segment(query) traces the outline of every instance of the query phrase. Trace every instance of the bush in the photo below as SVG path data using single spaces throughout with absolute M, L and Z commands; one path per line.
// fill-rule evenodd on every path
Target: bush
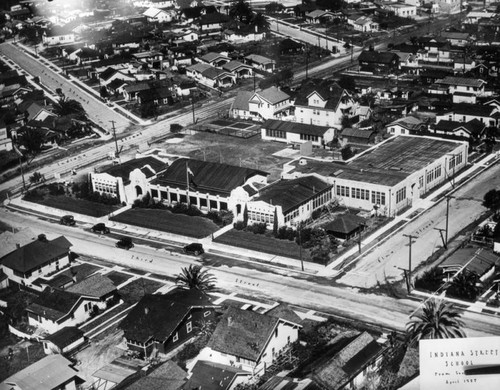
M 64 186 L 60 185 L 57 183 L 52 183 L 48 185 L 49 194 L 55 196 L 57 196 L 64 195 L 66 191 L 65 190 Z
M 183 126 L 177 123 L 172 123 L 170 126 L 170 132 L 173 133 L 178 133 L 182 130 Z
M 251 231 L 255 234 L 265 234 L 267 227 L 266 223 L 256 223 L 249 226 L 249 230 Z
M 311 218 L 314 220 L 318 219 L 321 216 L 322 212 L 322 208 L 321 208 L 314 210 L 312 213 Z
M 246 227 L 246 225 L 244 221 L 238 221 L 234 223 L 233 226 L 235 230 L 244 230 Z
M 443 274 L 443 270 L 436 266 L 424 272 L 421 276 L 416 278 L 415 283 L 415 288 L 419 289 L 423 289 L 434 292 L 442 285 L 442 281 L 444 276 Z

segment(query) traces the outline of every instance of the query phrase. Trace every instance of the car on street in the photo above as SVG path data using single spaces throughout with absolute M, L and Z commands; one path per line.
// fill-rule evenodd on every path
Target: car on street
M 74 216 L 72 215 L 63 215 L 60 220 L 60 224 L 68 226 L 72 226 L 75 225 L 76 221 L 75 223 Z
M 197 256 L 204 253 L 204 250 L 202 244 L 198 243 L 191 243 L 183 248 L 185 254 L 193 254 Z
M 123 236 L 125 237 L 121 237 L 120 240 L 114 245 L 118 248 L 124 249 L 128 250 L 134 247 L 134 245 L 131 237 Z
M 110 229 L 103 223 L 98 223 L 91 228 L 92 232 L 102 234 L 106 234 L 110 233 Z

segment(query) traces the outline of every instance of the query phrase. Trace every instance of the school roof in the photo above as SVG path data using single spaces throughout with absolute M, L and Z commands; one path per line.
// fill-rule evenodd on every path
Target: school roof
M 193 174 L 190 178 L 190 187 L 195 189 L 201 193 L 208 193 L 225 195 L 229 195 L 232 190 L 245 184 L 248 179 L 257 175 L 268 176 L 267 172 L 249 168 L 241 167 L 220 163 L 183 158 L 174 161 L 165 171 L 152 181 L 152 185 L 168 186 L 182 189 L 186 189 L 188 177 L 187 170 L 191 170 Z
M 430 137 L 400 135 L 391 138 L 371 148 L 348 163 L 342 163 L 307 159 L 307 163 L 303 165 L 297 163 L 292 171 L 307 174 L 315 173 L 323 176 L 336 177 L 357 182 L 377 184 L 388 186 L 394 186 L 413 173 L 422 169 L 444 155 L 454 152 L 456 148 L 460 146 L 462 142 Z
M 197 361 L 194 367 L 193 367 L 191 376 L 184 386 L 184 389 L 222 390 L 230 389 L 237 376 L 241 375 L 250 377 L 251 373 L 235 367 L 206 361 Z
M 275 205 L 281 205 L 284 214 L 302 204 L 318 194 L 332 187 L 332 186 L 315 176 L 305 176 L 290 180 L 283 179 L 273 183 L 261 190 L 259 195 L 253 201 L 261 201 Z
M 112 281 L 107 277 L 103 275 L 99 274 L 94 274 L 83 280 L 66 288 L 67 291 L 77 293 L 82 295 L 95 297 L 100 298 L 105 296 L 117 290 Z
M 321 137 L 330 129 L 330 127 L 320 126 L 300 123 L 268 119 L 262 124 L 262 128 L 266 129 L 277 130 L 282 131 L 287 133 L 302 134 L 313 135 Z
M 146 177 L 150 177 L 166 168 L 166 164 L 154 157 L 149 156 L 144 158 L 133 159 L 123 163 L 113 166 L 111 166 L 103 171 L 102 173 L 106 173 L 114 177 L 120 177 L 123 179 L 128 180 L 131 172 L 136 169 L 141 169 L 148 166 L 152 168 L 153 172 L 148 169 L 146 172 Z
M 474 272 L 479 276 L 481 276 L 495 266 L 500 266 L 500 256 L 497 255 L 483 248 L 471 247 L 473 248 L 462 248 L 458 250 L 439 265 L 440 268 L 456 270 L 466 266 L 467 270 Z
M 257 361 L 267 344 L 273 332 L 279 321 L 277 318 L 253 311 L 242 310 L 231 306 L 222 317 L 211 337 L 207 345 L 213 350 L 253 361 Z
M 55 259 L 68 254 L 69 249 L 72 245 L 63 235 L 51 241 L 36 240 L 16 249 L 0 259 L 0 263 L 6 267 L 18 272 L 25 273 L 31 272 L 37 268 Z
M 164 295 L 156 295 L 148 294 L 144 296 L 122 321 L 119 326 L 124 332 L 125 337 L 130 340 L 145 342 L 152 338 L 161 341 L 165 341 L 176 329 L 181 322 L 190 312 L 193 307 L 215 307 L 211 302 L 207 295 L 197 290 L 186 290 L 176 289 Z
M 0 385 L 0 389 L 5 390 L 12 388 L 26 390 L 50 390 L 58 388 L 74 379 L 81 384 L 84 381 L 78 377 L 78 372 L 72 368 L 72 363 L 60 354 L 52 354 L 34 363 L 6 379 Z

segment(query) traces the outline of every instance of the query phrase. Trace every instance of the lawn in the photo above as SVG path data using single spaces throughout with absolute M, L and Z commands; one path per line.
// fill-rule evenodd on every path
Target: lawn
M 80 281 L 84 279 L 101 269 L 101 267 L 92 264 L 84 263 L 72 266 L 71 268 L 67 270 L 62 273 L 71 277 L 73 273 L 77 276 L 77 280 Z
M 174 214 L 167 210 L 134 208 L 124 212 L 116 216 L 111 218 L 111 220 L 125 224 L 129 224 L 149 229 L 151 229 L 197 238 L 202 238 L 208 236 L 220 228 L 209 219 L 201 217 L 194 217 L 181 214 Z
M 118 210 L 119 206 L 112 206 L 86 200 L 69 197 L 63 195 L 59 196 L 47 195 L 42 198 L 44 199 L 37 198 L 23 199 L 25 200 L 43 205 L 60 209 L 70 212 L 86 215 L 93 217 L 101 217 Z
M 275 238 L 249 232 L 233 230 L 231 230 L 226 233 L 216 238 L 215 241 L 216 242 L 257 251 L 291 258 L 300 259 L 300 252 L 299 247 L 295 242 L 286 240 L 280 240 Z M 306 257 L 305 251 L 303 251 L 303 257 Z
M 152 294 L 157 290 L 164 285 L 163 283 L 143 278 L 140 278 L 129 283 L 119 290 L 119 294 L 126 304 L 132 304 L 137 302 L 146 294 Z
M 105 274 L 105 276 L 112 280 L 112 281 L 115 286 L 119 286 L 120 285 L 129 279 L 133 277 L 131 275 L 116 271 L 112 271 L 112 272 Z

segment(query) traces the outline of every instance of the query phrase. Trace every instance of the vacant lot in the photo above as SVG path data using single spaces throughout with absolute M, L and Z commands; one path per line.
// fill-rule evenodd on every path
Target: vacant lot
M 124 212 L 116 216 L 111 218 L 111 220 L 125 224 L 129 224 L 155 230 L 197 238 L 206 237 L 219 229 L 219 227 L 209 219 L 201 217 L 193 217 L 181 214 L 174 214 L 167 210 L 134 208 Z
M 299 247 L 295 242 L 287 240 L 280 240 L 275 238 L 249 232 L 231 230 L 226 233 L 216 238 L 214 241 L 233 246 L 239 247 L 271 254 L 293 258 L 300 259 L 300 252 Z M 303 255 L 306 257 L 304 252 Z
M 101 217 L 113 212 L 120 207 L 107 205 L 82 199 L 74 198 L 62 195 L 60 196 L 46 195 L 42 198 L 35 198 L 23 199 L 25 200 L 43 205 L 60 209 L 70 212 L 86 215 L 93 217 Z

